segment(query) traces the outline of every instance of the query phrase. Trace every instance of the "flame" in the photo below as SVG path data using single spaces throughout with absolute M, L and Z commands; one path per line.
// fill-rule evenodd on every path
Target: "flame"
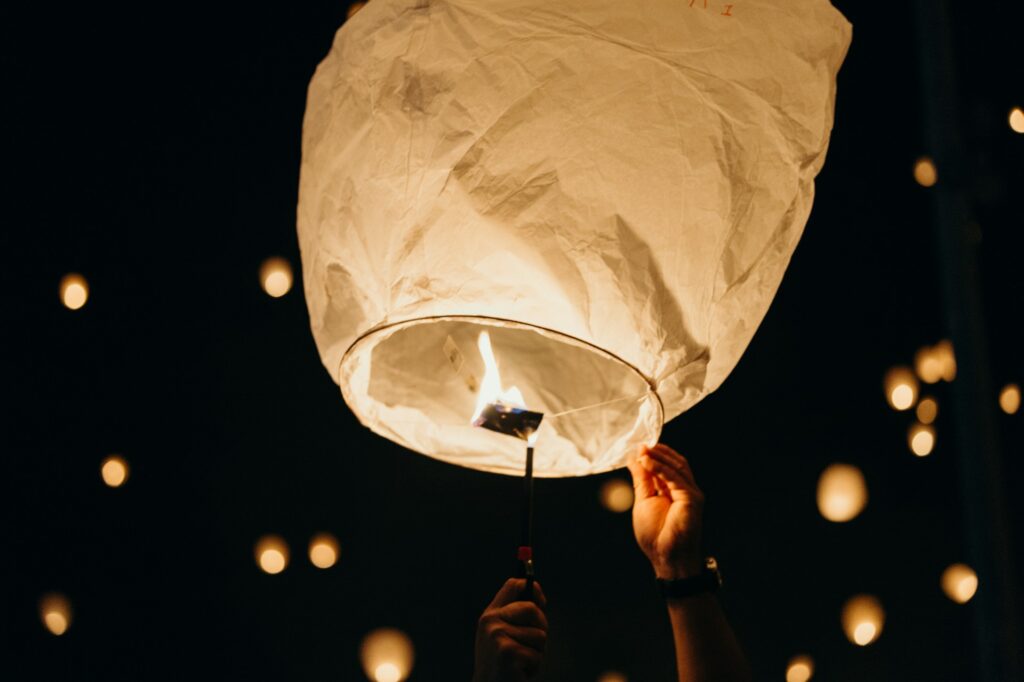
M 513 386 L 506 389 L 502 388 L 500 375 L 497 363 L 492 350 L 489 334 L 485 332 L 481 332 L 478 338 L 478 347 L 485 364 L 485 372 L 477 396 L 475 412 L 470 422 L 474 422 L 481 414 L 487 405 L 493 403 L 500 403 L 510 406 L 526 408 L 522 394 L 518 388 Z

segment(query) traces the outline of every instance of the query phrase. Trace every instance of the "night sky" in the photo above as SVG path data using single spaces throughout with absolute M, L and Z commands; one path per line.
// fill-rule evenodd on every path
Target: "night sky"
M 364 634 L 382 625 L 402 629 L 417 647 L 413 681 L 469 680 L 476 618 L 515 567 L 521 480 L 446 465 L 406 450 L 361 428 L 318 358 L 304 302 L 295 225 L 301 129 L 307 83 L 347 13 L 342 2 L 4 6 L 0 11 L 3 106 L 3 423 L 0 576 L 0 680 L 364 680 L 357 651 Z M 956 605 L 938 587 L 945 566 L 968 559 L 955 425 L 949 406 L 956 383 L 924 387 L 939 403 L 936 447 L 929 457 L 914 457 L 906 442 L 914 414 L 889 408 L 882 383 L 886 371 L 948 335 L 932 193 L 949 177 L 968 202 L 980 276 L 990 394 L 972 396 L 995 419 L 1016 564 L 1022 565 L 1024 415 L 998 411 L 998 388 L 1023 381 L 1024 138 L 1006 123 L 1011 107 L 1024 105 L 1020 50 L 1021 4 L 952 3 L 957 126 L 964 167 L 939 170 L 939 186 L 926 190 L 913 179 L 914 161 L 930 150 L 912 3 L 835 2 L 854 26 L 852 47 L 840 73 L 835 128 L 810 220 L 775 301 L 740 364 L 717 392 L 665 427 L 662 440 L 686 454 L 707 497 L 704 543 L 726 576 L 720 598 L 760 680 L 784 680 L 787 660 L 802 652 L 815 658 L 817 680 L 975 680 L 979 599 Z M 634 682 L 674 680 L 669 624 L 649 567 L 633 541 L 629 515 L 609 512 L 597 500 L 602 483 L 626 471 L 585 478 L 537 481 L 535 545 L 539 577 L 549 598 L 550 640 L 542 681 L 586 682 L 617 669 Z M 848 524 L 825 521 L 815 503 L 818 475 L 833 461 L 861 467 L 871 496 L 863 513 Z M 839 622 L 842 603 L 858 592 L 876 595 L 887 613 L 882 637 L 866 648 L 849 643 Z M 262 292 L 258 267 L 269 256 L 283 256 L 295 267 L 296 285 L 280 299 Z M 254 562 L 254 543 L 271 532 L 290 544 L 291 562 L 283 573 L 268 576 Z M 74 612 L 68 633 L 56 638 L 40 622 L 39 599 L 50 591 L 67 595 Z M 306 557 L 307 542 L 321 530 L 337 536 L 342 554 L 333 569 L 317 570 Z M 77 312 L 60 304 L 59 280 L 72 271 L 87 278 L 91 297 Z M 99 463 L 115 452 L 130 462 L 130 478 L 121 489 L 104 486 Z

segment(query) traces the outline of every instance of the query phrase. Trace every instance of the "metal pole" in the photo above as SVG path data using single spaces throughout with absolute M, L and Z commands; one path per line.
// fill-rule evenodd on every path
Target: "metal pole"
M 919 58 L 925 104 L 924 111 L 927 143 L 938 170 L 939 182 L 930 189 L 945 315 L 944 324 L 956 351 L 958 370 L 951 392 L 967 559 L 979 576 L 979 588 L 973 604 L 978 662 L 978 680 L 993 682 L 1024 679 L 1020 647 L 1020 629 L 1004 492 L 1002 486 L 1001 463 L 994 413 L 995 400 L 988 374 L 987 348 L 974 239 L 966 186 L 968 175 L 961 150 L 950 31 L 948 0 L 916 0 Z

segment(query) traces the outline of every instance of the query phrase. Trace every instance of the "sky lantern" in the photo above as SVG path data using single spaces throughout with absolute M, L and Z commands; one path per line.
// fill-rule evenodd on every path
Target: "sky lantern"
M 257 542 L 254 553 L 258 566 L 265 572 L 272 575 L 280 573 L 286 568 L 289 560 L 289 550 L 287 544 L 280 536 L 272 535 L 267 535 L 260 538 Z
M 414 653 L 412 642 L 406 634 L 394 628 L 379 628 L 367 634 L 361 644 L 360 657 L 367 678 L 373 682 L 401 682 L 408 677 L 413 667 Z
M 851 642 L 859 646 L 866 646 L 876 641 L 881 634 L 885 618 L 884 610 L 877 598 L 871 595 L 861 594 L 850 598 L 843 606 L 841 617 L 844 631 Z
M 978 576 L 972 568 L 962 563 L 955 563 L 945 569 L 941 577 L 940 584 L 944 593 L 953 601 L 960 604 L 968 602 L 976 593 L 978 586 Z
M 913 371 L 904 366 L 897 366 L 889 370 L 885 376 L 884 383 L 886 398 L 890 406 L 895 410 L 902 411 L 910 409 L 917 401 L 919 385 Z
M 849 521 L 858 516 L 867 504 L 868 494 L 866 483 L 862 471 L 851 464 L 835 463 L 826 468 L 819 477 L 817 492 L 817 505 L 822 516 L 828 520 L 839 523 Z
M 813 677 L 814 667 L 813 659 L 807 655 L 803 654 L 794 657 L 790 660 L 787 666 L 786 677 L 786 682 L 807 682 Z
M 297 220 L 306 300 L 320 358 L 362 424 L 411 450 L 474 469 L 509 474 L 524 472 L 524 443 L 506 433 L 473 426 L 488 368 L 479 340 L 486 333 L 502 382 L 520 393 L 486 400 L 545 415 L 532 436 L 535 475 L 549 477 L 587 475 L 622 467 L 639 444 L 654 444 L 664 424 L 719 387 L 744 352 L 776 292 L 810 212 L 815 177 L 823 165 L 833 119 L 835 78 L 850 40 L 851 26 L 827 0 L 810 0 L 793 13 L 788 0 L 752 0 L 727 12 L 671 0 L 634 4 L 604 0 L 496 0 L 484 12 L 468 1 L 373 0 L 343 25 L 308 87 Z
M 61 593 L 48 593 L 41 598 L 39 607 L 41 619 L 45 628 L 53 634 L 59 636 L 64 634 L 70 626 L 72 615 L 70 601 Z

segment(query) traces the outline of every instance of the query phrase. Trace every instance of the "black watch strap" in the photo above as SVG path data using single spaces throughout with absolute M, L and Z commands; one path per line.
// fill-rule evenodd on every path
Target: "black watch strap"
M 661 594 L 667 599 L 680 599 L 706 592 L 716 592 L 722 583 L 721 575 L 714 557 L 708 557 L 703 571 L 695 576 L 673 580 L 658 579 L 657 581 Z

